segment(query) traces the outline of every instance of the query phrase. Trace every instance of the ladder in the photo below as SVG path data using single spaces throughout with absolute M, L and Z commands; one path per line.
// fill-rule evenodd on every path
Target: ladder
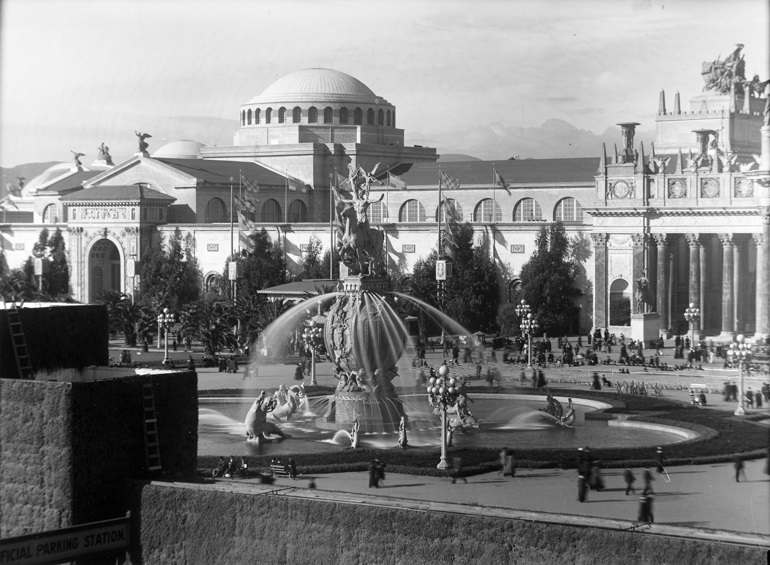
M 3 299 L 3 304 L 6 313 L 10 334 L 16 361 L 18 378 L 25 379 L 34 379 L 34 373 L 19 312 L 14 301 L 9 308 Z
M 146 464 L 148 471 L 156 471 L 162 468 L 161 464 L 156 414 L 155 410 L 154 391 L 152 383 L 147 383 L 142 385 L 142 394 L 144 417 Z

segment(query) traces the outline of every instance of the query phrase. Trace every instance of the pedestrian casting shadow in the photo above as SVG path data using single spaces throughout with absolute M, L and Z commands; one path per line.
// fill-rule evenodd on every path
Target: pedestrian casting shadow
M 419 487 L 428 485 L 425 483 L 415 483 L 413 484 L 398 484 L 384 485 L 380 485 L 379 488 L 387 489 L 388 488 L 414 487 Z

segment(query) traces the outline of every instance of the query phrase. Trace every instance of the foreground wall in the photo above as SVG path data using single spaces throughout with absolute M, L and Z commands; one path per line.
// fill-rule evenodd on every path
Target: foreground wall
M 478 563 L 490 564 L 521 563 L 582 563 L 603 564 L 634 563 L 656 565 L 663 563 L 691 564 L 756 563 L 764 562 L 766 550 L 632 533 L 434 512 L 424 512 L 283 497 L 279 495 L 257 495 L 178 487 L 171 485 L 148 484 L 137 487 L 132 504 L 134 523 L 133 539 L 141 546 L 132 552 L 132 563 L 154 564 L 263 563 L 301 565 L 375 563 L 379 564 Z
M 193 371 L 157 375 L 135 376 L 85 383 L 70 383 L 0 379 L 0 537 L 17 536 L 123 516 L 128 509 L 129 480 L 148 477 L 145 460 L 142 383 L 153 383 L 163 475 L 193 477 L 197 461 L 197 376 Z

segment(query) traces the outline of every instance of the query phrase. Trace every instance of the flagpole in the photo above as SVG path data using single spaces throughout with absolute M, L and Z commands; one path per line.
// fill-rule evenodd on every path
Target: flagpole
M 333 280 L 333 260 L 334 238 L 333 216 L 334 212 L 333 195 L 335 174 L 337 170 L 329 174 L 330 182 L 329 204 L 330 208 L 329 216 L 330 238 L 330 246 L 329 250 L 330 256 L 330 267 L 329 276 L 330 280 Z
M 231 258 L 234 251 L 234 240 L 233 211 L 234 213 L 233 204 L 233 179 L 231 176 L 230 181 L 230 243 L 231 251 L 230 256 Z
M 493 198 L 492 221 L 493 225 L 496 220 L 496 184 L 497 184 L 495 176 L 495 165 L 493 162 L 493 172 L 492 170 L 493 176 Z
M 439 260 L 443 258 L 441 240 L 441 222 L 442 200 L 442 180 L 441 173 L 440 169 L 439 169 L 438 200 L 439 200 L 438 211 L 438 258 Z
M 289 183 L 288 174 L 286 170 L 285 171 L 285 181 L 286 179 L 285 188 L 285 196 L 284 219 L 284 223 L 288 225 L 288 189 Z
M 239 170 L 239 202 L 243 202 L 242 189 L 242 174 L 240 168 Z M 238 251 L 240 257 L 241 254 L 241 250 L 242 250 L 241 246 L 240 225 L 239 228 L 239 247 Z

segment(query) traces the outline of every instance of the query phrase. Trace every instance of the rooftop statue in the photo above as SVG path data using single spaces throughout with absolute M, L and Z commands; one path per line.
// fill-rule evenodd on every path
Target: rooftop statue
M 109 165 L 114 165 L 112 158 L 109 152 L 109 146 L 108 148 L 103 141 L 98 148 L 98 160 L 105 161 Z
M 705 83 L 703 91 L 715 91 L 721 94 L 728 94 L 734 84 L 741 91 L 747 83 L 745 76 L 745 63 L 741 51 L 743 48 L 743 44 L 736 44 L 736 49 L 722 62 L 718 56 L 717 60 L 710 62 L 704 62 L 702 66 L 702 74 Z
M 366 172 L 360 167 L 348 166 L 350 173 L 347 181 L 353 194 L 353 199 L 340 199 L 346 206 L 340 215 L 346 219 L 345 232 L 341 241 L 338 245 L 341 259 L 353 275 L 377 275 L 381 267 L 384 236 L 382 230 L 370 228 L 368 210 L 372 203 L 379 202 L 384 198 L 384 194 L 377 200 L 369 200 L 370 189 L 373 182 L 381 183 L 374 176 L 379 164 L 374 166 L 371 172 Z M 359 176 L 363 179 L 363 184 L 358 183 Z
M 71 154 L 72 153 L 74 158 L 74 162 L 77 167 L 82 167 L 82 163 L 79 158 L 83 156 L 85 156 L 85 154 L 71 150 Z
M 145 140 L 145 139 L 153 137 L 147 133 L 141 133 L 135 130 L 135 133 L 138 138 L 138 144 L 139 152 L 144 152 L 148 149 L 149 145 Z

